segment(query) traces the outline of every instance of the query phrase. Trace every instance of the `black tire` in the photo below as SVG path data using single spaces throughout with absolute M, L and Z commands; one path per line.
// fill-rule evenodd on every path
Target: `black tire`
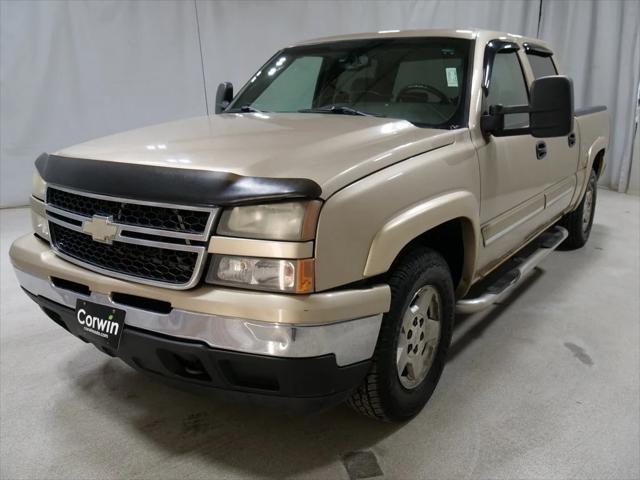
M 413 250 L 407 254 L 390 275 L 391 301 L 390 310 L 384 315 L 370 370 L 362 383 L 352 394 L 347 403 L 358 412 L 377 419 L 388 421 L 403 421 L 411 418 L 420 412 L 433 393 L 443 370 L 451 337 L 454 319 L 455 303 L 453 284 L 449 267 L 441 255 L 432 250 L 424 248 Z M 396 363 L 396 351 L 403 322 L 403 316 L 405 311 L 415 299 L 417 292 L 427 285 L 433 287 L 438 294 L 440 323 L 438 339 L 431 365 L 423 379 L 409 390 L 401 382 Z
M 592 170 L 582 199 L 576 210 L 565 215 L 558 224 L 567 229 L 569 234 L 567 238 L 560 247 L 564 250 L 572 250 L 580 248 L 584 246 L 589 238 L 592 227 L 596 205 L 597 193 L 597 176 L 596 172 Z M 585 216 L 585 209 L 589 210 Z M 591 194 L 591 200 L 588 199 Z

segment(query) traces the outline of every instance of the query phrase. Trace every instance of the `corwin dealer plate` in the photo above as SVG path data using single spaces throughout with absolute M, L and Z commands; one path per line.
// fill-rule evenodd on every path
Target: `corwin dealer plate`
M 76 305 L 76 326 L 78 333 L 86 339 L 99 346 L 105 346 L 114 350 L 118 349 L 124 326 L 125 311 L 108 306 L 97 304 L 83 300 L 78 299 Z

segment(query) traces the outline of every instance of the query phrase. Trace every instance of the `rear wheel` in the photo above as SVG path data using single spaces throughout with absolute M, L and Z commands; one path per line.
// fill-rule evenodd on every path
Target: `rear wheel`
M 588 240 L 592 227 L 595 210 L 597 195 L 597 175 L 592 169 L 583 198 L 577 209 L 565 215 L 560 222 L 560 225 L 566 228 L 569 234 L 567 238 L 562 244 L 562 248 L 570 250 L 580 248 L 584 246 Z
M 390 310 L 384 316 L 371 368 L 365 379 L 348 401 L 350 406 L 361 413 L 381 420 L 400 421 L 408 419 L 419 413 L 434 391 L 443 369 L 451 337 L 455 306 L 453 284 L 447 263 L 437 252 L 427 249 L 417 249 L 407 254 L 391 275 L 389 282 L 392 296 Z

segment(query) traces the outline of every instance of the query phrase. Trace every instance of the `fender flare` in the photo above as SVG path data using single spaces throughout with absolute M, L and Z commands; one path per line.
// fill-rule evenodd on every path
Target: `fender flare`
M 606 152 L 607 144 L 607 139 L 603 136 L 599 136 L 591 145 L 588 150 L 586 158 L 587 161 L 584 167 L 592 168 L 595 158 L 600 151 L 605 150 Z M 604 170 L 605 163 L 601 169 Z M 602 172 L 598 172 L 599 176 Z
M 587 173 L 576 191 L 571 203 L 570 210 L 571 211 L 575 210 L 582 198 L 586 189 L 589 175 L 596 157 L 599 152 L 604 150 L 605 152 L 608 145 L 608 141 L 606 137 L 602 136 L 598 136 L 590 146 L 579 165 L 578 180 L 581 179 L 579 175 L 581 171 L 586 171 Z M 603 159 L 602 171 L 598 173 L 601 174 L 606 165 L 606 159 Z
M 461 280 L 458 286 L 458 292 L 467 290 L 473 279 L 479 246 L 480 233 L 479 226 L 479 205 L 475 196 L 470 191 L 453 191 L 416 204 L 400 212 L 386 222 L 373 238 L 363 273 L 364 277 L 369 277 L 387 272 L 403 248 L 413 240 L 422 234 L 450 220 L 461 219 L 463 223 L 464 262 Z

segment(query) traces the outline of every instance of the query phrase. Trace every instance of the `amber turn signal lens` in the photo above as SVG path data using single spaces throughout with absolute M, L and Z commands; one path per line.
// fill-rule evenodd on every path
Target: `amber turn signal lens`
M 314 289 L 315 267 L 314 259 L 305 259 L 301 260 L 297 260 L 296 271 L 296 293 L 311 293 Z

